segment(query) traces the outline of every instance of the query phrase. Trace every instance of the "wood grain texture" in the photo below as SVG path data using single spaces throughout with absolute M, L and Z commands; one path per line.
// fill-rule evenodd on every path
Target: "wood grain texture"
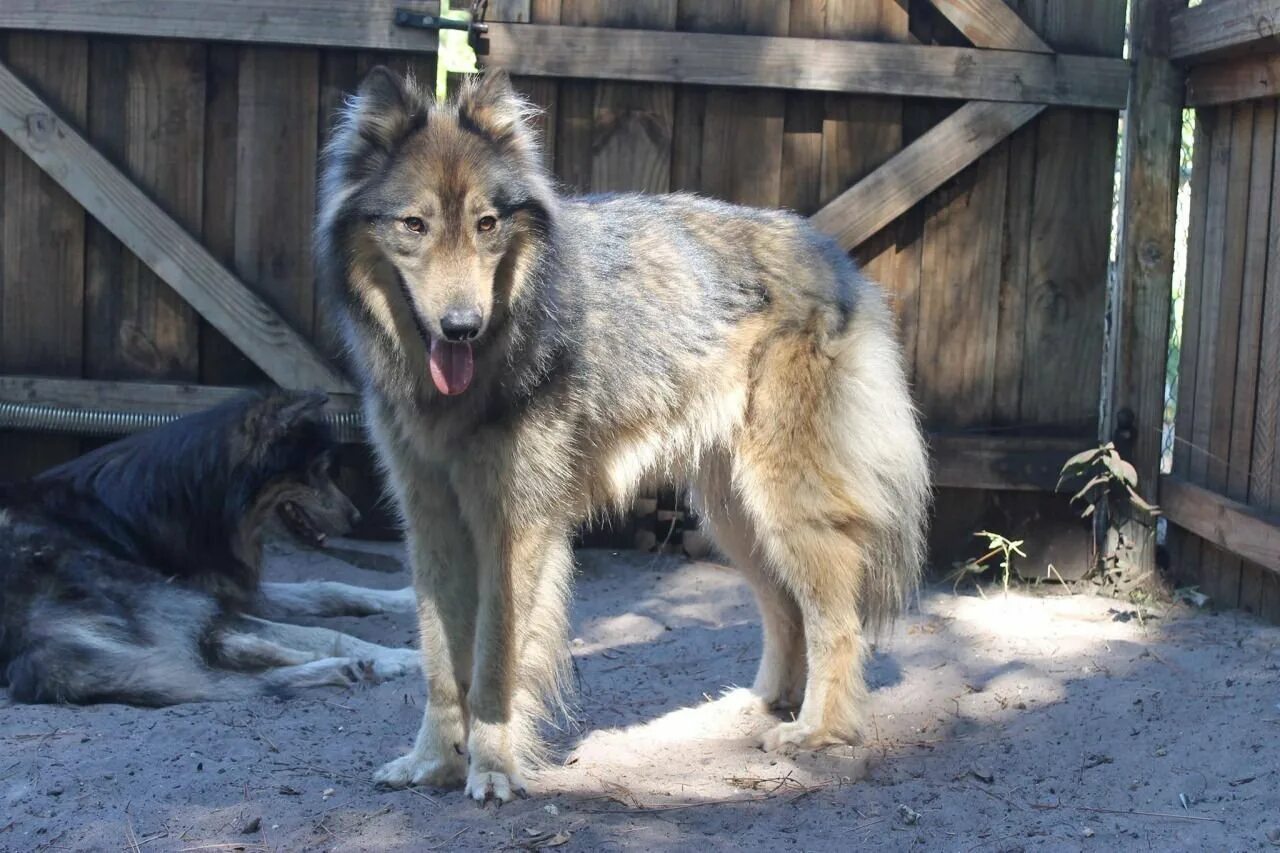
M 1194 61 L 1236 53 L 1260 50 L 1275 50 L 1280 43 L 1280 0 L 1209 0 L 1200 5 L 1179 11 L 1171 17 L 1171 55 L 1175 60 Z
M 315 175 L 317 150 L 319 55 L 311 50 L 257 47 L 242 51 L 239 71 L 235 224 L 235 270 L 294 328 L 310 339 L 315 331 L 315 299 L 310 240 L 315 201 Z
M 1026 104 L 1005 104 L 976 101 L 967 104 L 889 160 L 881 167 L 835 199 L 812 217 L 816 226 L 836 239 L 845 249 L 857 246 L 951 178 L 1043 110 L 1042 106 Z
M 205 71 L 206 49 L 192 42 L 98 40 L 91 48 L 89 139 L 182 227 L 199 234 L 202 214 Z M 196 312 L 179 295 L 132 254 L 109 231 L 91 219 L 88 227 L 85 332 L 85 376 L 110 379 L 145 378 L 192 381 L 198 378 L 199 330 Z
M 666 85 L 603 82 L 570 84 L 580 91 L 571 99 L 585 110 L 590 102 L 589 165 L 576 167 L 592 192 L 624 191 L 667 192 L 670 188 L 674 102 L 674 89 Z M 623 6 L 598 0 L 562 0 L 561 20 L 565 25 L 634 28 L 671 29 L 676 25 L 677 0 L 646 0 Z M 586 115 L 578 119 L 586 126 Z
M 1253 441 L 1249 503 L 1280 512 L 1280 209 L 1276 208 L 1275 199 L 1280 193 L 1280 168 L 1273 168 L 1271 197 L 1273 206 L 1267 240 L 1267 263 L 1264 286 L 1258 369 L 1259 379 L 1253 429 Z M 1273 167 L 1280 155 L 1280 121 L 1273 150 Z M 1280 101 L 1272 101 L 1270 109 L 1280 114 Z
M 142 260 L 241 348 L 252 354 L 276 381 L 291 387 L 347 390 L 347 383 L 320 358 L 312 346 L 278 318 L 275 313 L 215 261 L 206 250 L 101 155 L 7 67 L 0 67 L 0 129 Z
M 244 388 L 164 382 L 143 382 L 55 378 L 39 376 L 0 375 L 0 401 L 107 411 L 170 413 L 184 415 L 200 411 L 244 394 Z M 327 409 L 334 411 L 350 411 L 359 405 L 355 395 L 330 394 Z
M 419 0 L 366 0 L 357 4 L 342 0 L 215 0 L 116 0 L 88 3 L 83 0 L 6 0 L 0 7 L 0 28 L 238 42 L 418 51 L 435 51 L 438 43 L 436 32 L 397 27 L 394 23 L 395 9 L 401 6 L 433 14 L 439 11 L 439 2 Z
M 78 203 L 16 145 L 0 136 L 0 315 L 0 371 L 18 371 L 65 376 L 81 375 L 83 353 L 84 256 L 85 214 Z M 36 85 L 43 97 L 81 127 L 86 117 L 88 49 L 86 39 L 74 36 L 15 34 L 0 38 L 0 48 L 13 68 Z M 5 436 L 0 456 L 7 480 L 25 477 L 76 455 L 80 443 L 73 439 L 11 434 Z
M 782 146 L 785 121 L 785 97 L 780 93 L 760 90 L 732 91 L 709 89 L 703 101 L 699 191 L 742 204 L 777 207 L 781 197 Z M 740 44 L 760 43 L 755 39 L 787 35 L 789 14 L 788 4 L 764 0 L 682 0 L 678 7 L 677 25 L 681 30 L 692 31 L 660 36 L 667 39 L 692 38 L 706 45 L 728 39 L 738 39 Z
M 935 486 L 941 488 L 999 490 L 1012 490 L 1022 492 L 1053 492 L 1062 467 L 1071 456 L 1093 445 L 1085 438 L 1043 438 L 936 432 L 929 436 Z
M 985 426 L 992 421 L 999 311 L 1002 230 L 995 225 L 1003 220 L 1006 197 L 1007 155 L 1002 153 L 982 159 L 926 201 L 921 263 L 920 328 L 916 345 L 917 395 L 927 423 L 939 427 Z
M 1114 185 L 1117 117 L 1113 112 L 1047 110 L 1036 125 L 1036 164 L 1028 239 L 1024 358 L 1020 394 L 1020 417 L 1029 422 L 1096 428 L 1101 393 L 1102 331 L 1097 319 L 1105 312 Z M 1126 3 L 1121 0 L 1103 0 L 1088 4 L 1048 2 L 1028 20 L 1047 43 L 1059 50 L 1117 56 L 1123 47 Z
M 975 47 L 1045 53 L 1052 53 L 1052 49 L 1030 28 L 1004 0 L 930 0 L 933 6 L 949 20 Z
M 735 34 L 698 32 L 667 33 L 633 30 L 495 24 L 490 27 L 488 63 L 525 75 L 806 90 L 912 97 L 959 98 L 1119 109 L 1123 107 L 1128 81 L 1128 65 L 1120 58 L 987 50 L 815 39 L 777 38 Z M 682 2 L 682 27 L 709 26 L 718 3 L 685 1 L 696 8 L 686 16 Z M 776 17 L 784 23 L 786 6 L 758 1 L 766 8 L 760 17 L 765 25 L 777 29 Z
M 1280 572 L 1280 518 L 1174 476 L 1166 475 L 1161 480 L 1162 509 L 1171 522 L 1192 532 L 1219 547 L 1275 572 Z
M 1186 105 L 1192 107 L 1210 106 L 1251 99 L 1272 98 L 1280 94 L 1280 54 L 1255 55 L 1220 62 L 1194 66 L 1187 72 L 1186 89 Z
M 1140 36 L 1131 41 L 1131 57 L 1135 65 L 1123 141 L 1118 258 L 1112 306 L 1109 387 L 1102 434 L 1118 441 L 1125 456 L 1137 469 L 1139 490 L 1154 501 L 1160 468 L 1170 313 L 1172 297 L 1181 124 L 1181 74 L 1168 60 L 1167 19 L 1174 4 L 1168 0 L 1140 0 L 1132 5 L 1133 27 Z M 1135 519 L 1121 522 L 1123 536 L 1134 545 L 1132 560 L 1139 572 L 1149 573 L 1155 570 L 1154 526 Z M 1117 436 L 1117 429 L 1123 421 L 1126 433 Z

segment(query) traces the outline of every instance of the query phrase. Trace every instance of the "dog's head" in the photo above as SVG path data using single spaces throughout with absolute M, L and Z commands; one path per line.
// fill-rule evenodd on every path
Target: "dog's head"
M 252 403 L 245 413 L 234 451 L 246 471 L 245 481 L 253 484 L 240 538 L 256 541 L 270 521 L 279 521 L 286 530 L 304 544 L 321 547 L 329 536 L 345 535 L 360 519 L 360 514 L 335 481 L 336 471 L 335 446 L 330 429 L 323 418 L 326 395 L 276 392 Z
M 440 104 L 414 83 L 381 66 L 370 72 L 347 108 L 326 151 L 325 177 L 322 188 L 321 231 L 339 219 L 346 223 L 344 255 L 362 259 L 356 266 L 373 272 L 348 282 L 351 294 L 391 334 L 408 330 L 424 339 L 433 383 L 442 394 L 460 394 L 470 385 L 474 368 L 473 351 L 503 318 L 524 277 L 520 250 L 545 232 L 553 198 L 529 120 L 533 110 L 515 94 L 505 73 L 490 72 L 465 84 L 455 98 Z

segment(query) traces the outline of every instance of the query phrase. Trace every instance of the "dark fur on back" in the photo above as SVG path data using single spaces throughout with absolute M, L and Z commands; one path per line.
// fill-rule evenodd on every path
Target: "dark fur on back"
M 302 484 L 324 489 L 332 440 L 320 413 L 323 395 L 251 394 L 151 431 L 120 440 L 24 482 L 0 485 L 0 672 L 16 700 L 84 702 L 110 700 L 157 705 L 210 697 L 219 682 L 206 668 L 209 652 L 200 645 L 229 609 L 244 607 L 259 587 L 261 536 L 281 504 Z M 335 511 L 351 512 L 347 503 Z

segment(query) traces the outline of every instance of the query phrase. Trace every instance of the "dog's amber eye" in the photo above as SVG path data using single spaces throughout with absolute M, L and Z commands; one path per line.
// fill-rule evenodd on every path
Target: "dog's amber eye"
M 401 220 L 403 226 L 408 230 L 415 233 L 423 233 L 426 229 L 426 223 L 420 218 L 411 216 Z
M 497 226 L 497 218 L 491 215 L 487 215 L 480 218 L 477 223 L 478 230 L 482 232 L 490 232 Z

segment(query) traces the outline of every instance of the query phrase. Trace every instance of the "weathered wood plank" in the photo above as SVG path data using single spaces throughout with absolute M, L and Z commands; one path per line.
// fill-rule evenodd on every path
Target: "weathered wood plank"
M 634 83 L 604 83 L 590 84 L 577 82 L 571 85 L 592 88 L 590 150 L 588 185 L 592 192 L 624 191 L 667 192 L 670 188 L 674 92 L 671 86 Z M 561 19 L 565 25 L 671 29 L 676 25 L 677 0 L 647 0 L 622 5 L 594 0 L 562 0 Z M 584 108 L 588 98 L 584 91 L 582 99 Z
M 706 92 L 702 122 L 700 184 L 702 192 L 739 203 L 762 206 L 778 206 L 781 194 L 782 150 L 786 107 L 785 96 L 780 92 L 713 89 Z M 759 38 L 786 36 L 789 19 L 789 4 L 763 0 L 684 0 L 679 4 L 677 24 L 681 29 L 699 31 L 664 35 L 668 37 L 692 37 L 712 42 L 721 39 Z
M 845 248 L 856 247 L 951 178 L 1043 110 L 1044 106 L 1028 104 L 1003 104 L 975 101 L 966 105 L 889 160 L 884 165 L 839 196 L 812 217 L 816 227 L 834 237 Z
M 0 136 L 0 309 L 0 369 L 68 376 L 81 375 L 83 350 L 84 250 L 85 214 L 76 201 L 13 144 Z M 86 39 L 74 36 L 16 34 L 0 38 L 0 52 L 7 53 L 7 61 L 35 82 L 46 99 L 79 124 L 86 116 L 88 51 Z M 75 439 L 44 440 L 29 436 L 6 435 L 0 455 L 5 480 L 29 475 L 76 455 L 80 445 Z
M 1216 350 L 1210 395 L 1211 417 L 1208 436 L 1207 471 L 1203 485 L 1216 492 L 1227 493 L 1233 433 L 1233 401 L 1242 378 L 1236 374 L 1242 319 L 1241 310 L 1243 294 L 1251 178 L 1254 166 L 1252 156 L 1256 112 L 1250 102 L 1232 106 L 1231 163 L 1228 180 L 1223 248 L 1217 283 L 1207 280 L 1205 285 L 1217 287 L 1218 295 L 1218 328 L 1215 340 Z M 1220 604 L 1233 608 L 1238 602 L 1240 562 L 1225 554 L 1205 555 L 1201 569 L 1204 589 Z
M 1042 438 L 937 432 L 929 436 L 930 449 L 934 472 L 934 486 L 940 488 L 1053 492 L 1056 487 L 1062 466 L 1071 456 L 1093 445 L 1087 438 Z
M 916 344 L 917 396 L 927 424 L 958 428 L 990 425 L 993 414 L 994 387 L 998 380 L 994 368 L 997 350 L 1003 231 L 995 225 L 1005 218 L 1007 156 L 1002 150 L 985 157 L 926 201 L 921 263 L 919 305 L 920 329 Z
M 1160 505 L 1166 517 L 1173 523 L 1188 530 L 1235 555 L 1248 559 L 1275 572 L 1280 572 L 1280 521 L 1277 517 L 1171 475 L 1164 475 L 1160 482 Z
M 143 261 L 283 386 L 341 391 L 350 389 L 346 381 L 322 360 L 310 344 L 279 319 L 271 309 L 215 261 L 210 254 L 61 118 L 6 66 L 0 65 L 0 129 Z
M 821 168 L 820 201 L 825 204 L 877 168 L 904 147 L 904 105 L 900 99 L 859 97 L 833 93 L 826 96 L 822 133 L 823 142 Z M 825 35 L 829 38 L 905 43 L 910 40 L 908 9 L 893 0 L 842 0 L 826 3 Z M 898 291 L 898 280 L 918 274 L 919 255 L 917 251 L 898 252 L 899 241 L 904 225 L 897 222 L 857 248 L 856 257 L 867 275 L 894 291 Z
M 1179 11 L 1171 17 L 1171 57 L 1181 61 L 1197 61 L 1227 54 L 1263 50 L 1273 50 L 1280 45 L 1280 0 L 1209 0 L 1200 5 Z
M 1131 56 L 1135 69 L 1125 121 L 1120 210 L 1120 236 L 1115 296 L 1112 301 L 1110 387 L 1102 433 L 1123 445 L 1122 452 L 1138 471 L 1139 490 L 1152 498 L 1160 471 L 1165 382 L 1173 274 L 1176 209 L 1181 133 L 1181 74 L 1168 60 L 1167 20 L 1176 0 L 1137 0 L 1132 7 Z M 1121 533 L 1134 547 L 1131 556 L 1136 571 L 1149 573 L 1155 570 L 1154 528 L 1134 518 L 1122 522 Z M 1116 435 L 1122 423 L 1124 435 Z
M 0 401 L 106 411 L 143 412 L 186 414 L 197 412 L 245 393 L 245 388 L 180 383 L 63 379 L 39 376 L 4 375 L 0 377 Z M 328 408 L 337 411 L 354 410 L 359 404 L 357 395 L 331 394 Z
M 1250 183 L 1243 264 L 1239 329 L 1234 376 L 1234 395 L 1228 463 L 1226 497 L 1250 504 L 1251 483 L 1256 475 L 1253 465 L 1257 423 L 1256 417 L 1263 378 L 1260 364 L 1268 256 L 1269 229 L 1273 205 L 1273 174 L 1277 111 L 1275 102 L 1261 102 L 1255 107 Z M 1226 580 L 1234 583 L 1238 606 L 1257 613 L 1262 605 L 1262 569 L 1251 563 L 1234 560 Z
M 670 33 L 634 30 L 495 24 L 490 27 L 486 64 L 507 68 L 512 74 L 839 92 L 910 97 L 958 98 L 1118 109 L 1124 105 L 1128 81 L 1128 64 L 1119 58 L 861 42 L 693 32 Z M 709 16 L 698 3 L 698 17 Z
M 106 0 L 91 3 L 84 0 L 6 0 L 0 7 L 0 28 L 237 42 L 416 51 L 435 51 L 438 43 L 436 32 L 397 27 L 394 22 L 397 7 L 433 14 L 439 11 L 439 3 L 431 0 L 367 0 L 358 4 L 343 0 Z
M 100 39 L 91 44 L 89 138 L 186 230 L 198 234 L 201 224 L 206 48 L 191 42 Z M 87 377 L 109 379 L 147 378 L 189 381 L 198 379 L 198 317 L 188 304 L 96 221 L 90 221 L 87 237 L 85 373 Z
M 1248 56 L 1227 61 L 1194 66 L 1187 72 L 1186 87 L 1186 105 L 1192 107 L 1204 107 L 1251 99 L 1272 98 L 1280 95 L 1280 55 L 1270 55 Z
M 1004 0 L 930 0 L 933 6 L 945 16 L 975 47 L 1045 53 L 1053 53 L 1052 49 L 1030 28 Z
M 1272 169 L 1272 190 L 1273 208 L 1267 241 L 1267 263 L 1262 312 L 1261 346 L 1258 363 L 1259 381 L 1255 411 L 1249 503 L 1280 511 L 1280 208 L 1276 207 L 1274 199 L 1280 194 L 1280 169 Z M 1273 165 L 1280 156 L 1280 126 L 1274 142 Z M 1272 102 L 1271 109 L 1280 111 L 1280 102 Z
M 315 176 L 317 148 L 319 63 L 316 51 L 290 48 L 255 48 L 242 51 L 239 73 L 239 88 L 235 238 L 235 269 L 294 328 L 310 339 L 314 330 L 314 278 L 309 244 L 315 204 Z

